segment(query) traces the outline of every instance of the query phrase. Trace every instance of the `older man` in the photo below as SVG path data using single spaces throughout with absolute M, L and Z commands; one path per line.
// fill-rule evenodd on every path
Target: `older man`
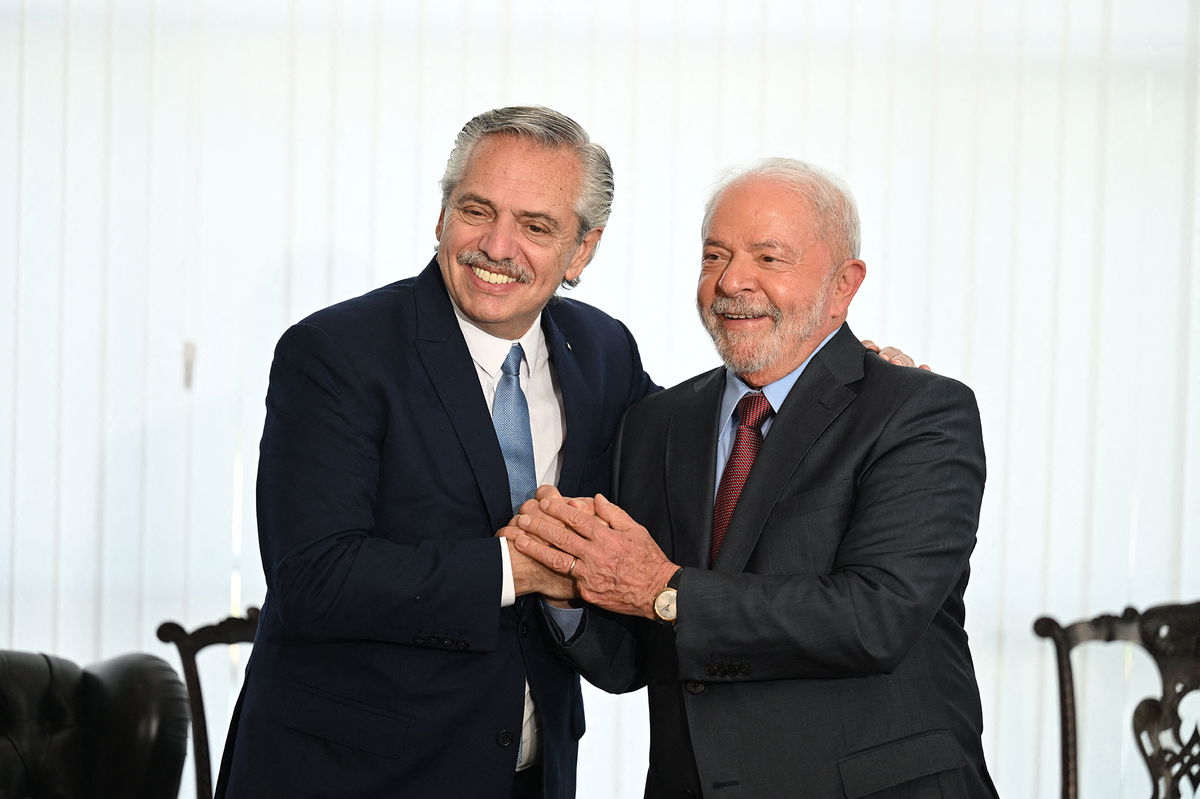
M 521 107 L 486 112 L 463 127 L 445 170 L 436 257 L 420 274 L 315 313 L 282 335 L 271 371 L 258 481 L 259 536 L 268 591 L 216 791 L 226 797 L 573 797 L 577 746 L 584 725 L 577 676 L 554 650 L 533 594 L 568 597 L 569 583 L 492 537 L 541 481 L 575 494 L 607 490 L 610 444 L 625 409 L 653 389 L 625 326 L 582 302 L 552 298 L 560 284 L 576 282 L 596 250 L 613 198 L 612 172 L 607 155 L 575 122 L 549 109 Z
M 845 324 L 847 310 L 865 276 L 854 200 L 838 179 L 804 163 L 778 158 L 739 174 L 717 190 L 705 215 L 697 306 L 726 366 L 648 398 L 628 412 L 619 442 L 618 507 L 603 498 L 567 501 L 548 487 L 505 534 L 525 553 L 576 580 L 581 596 L 592 605 L 575 637 L 564 636 L 563 650 L 589 680 L 614 693 L 649 685 L 651 744 L 647 797 L 973 797 L 996 797 L 982 754 L 980 702 L 965 632 L 963 602 L 984 482 L 984 457 L 977 406 L 970 390 L 956 381 L 919 370 L 901 369 L 866 354 Z

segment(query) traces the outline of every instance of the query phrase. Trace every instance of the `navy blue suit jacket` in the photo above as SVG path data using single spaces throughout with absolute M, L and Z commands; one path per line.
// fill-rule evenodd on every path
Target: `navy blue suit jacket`
M 573 668 L 556 654 L 536 600 L 523 597 L 514 607 L 500 608 L 502 559 L 494 533 L 512 517 L 504 462 L 472 361 L 435 261 L 420 274 L 318 312 L 286 331 L 277 347 L 271 373 L 258 477 L 259 539 L 268 592 L 224 758 L 218 797 L 507 797 L 514 772 L 523 711 L 524 682 L 527 678 L 540 714 L 545 797 L 573 797 L 578 739 L 585 727 L 578 680 Z M 556 297 L 541 318 L 567 419 L 559 487 L 568 497 L 608 490 L 611 445 L 625 409 L 652 389 L 632 337 L 620 322 L 585 304 Z

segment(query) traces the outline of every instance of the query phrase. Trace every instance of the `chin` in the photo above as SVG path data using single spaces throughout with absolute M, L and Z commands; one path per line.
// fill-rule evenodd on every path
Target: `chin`
M 736 374 L 748 374 L 760 371 L 770 366 L 776 359 L 777 354 L 769 348 L 755 343 L 744 343 L 731 345 L 727 342 L 723 344 L 718 342 L 718 351 L 725 365 Z

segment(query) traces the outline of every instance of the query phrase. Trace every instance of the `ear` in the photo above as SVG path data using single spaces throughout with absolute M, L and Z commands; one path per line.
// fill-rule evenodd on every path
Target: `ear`
M 439 242 L 443 231 L 445 211 L 444 206 L 439 213 L 438 221 L 435 228 L 435 237 Z
M 586 233 L 583 240 L 578 246 L 564 274 L 564 280 L 573 281 L 579 277 L 592 258 L 603 232 L 603 228 L 594 228 Z
M 862 260 L 852 259 L 844 262 L 838 270 L 833 282 L 829 310 L 829 317 L 845 317 L 849 306 L 865 278 L 866 272 L 866 266 Z

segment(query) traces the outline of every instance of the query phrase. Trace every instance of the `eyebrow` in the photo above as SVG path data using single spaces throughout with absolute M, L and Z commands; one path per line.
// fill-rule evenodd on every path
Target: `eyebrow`
M 751 250 L 756 250 L 774 249 L 789 253 L 795 252 L 790 246 L 779 240 L 773 239 L 768 239 L 762 241 L 750 243 L 747 248 Z M 709 237 L 705 239 L 703 246 L 707 247 L 711 246 L 729 250 L 733 249 L 730 245 L 721 240 Z
M 758 242 L 750 243 L 749 248 L 753 250 L 770 249 L 774 249 L 786 251 L 790 251 L 791 248 L 781 241 L 773 239 L 769 239 Z
M 562 227 L 560 222 L 553 216 L 546 212 L 524 211 L 517 211 L 515 215 L 524 220 L 541 220 L 551 233 L 558 233 Z
M 471 193 L 465 193 L 455 198 L 454 202 L 456 206 L 468 203 L 474 203 L 487 206 L 494 209 L 493 203 L 489 200 L 479 195 Z

